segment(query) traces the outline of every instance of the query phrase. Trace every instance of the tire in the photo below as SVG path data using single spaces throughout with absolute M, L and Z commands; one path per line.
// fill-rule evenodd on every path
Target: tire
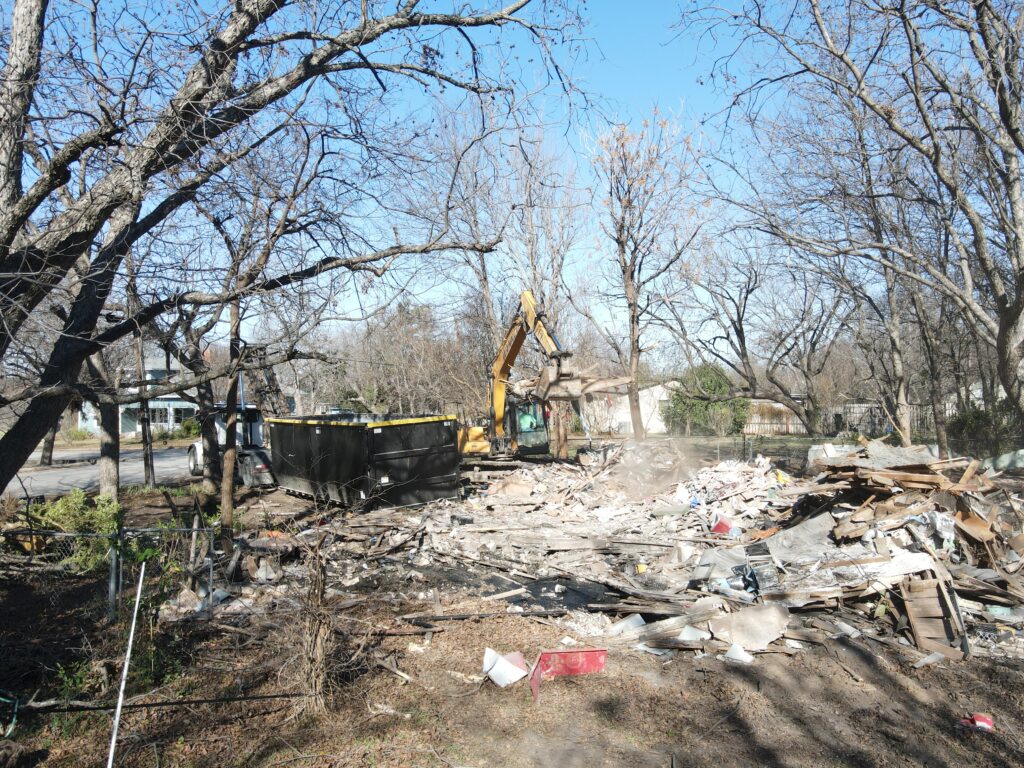
M 202 467 L 199 463 L 197 457 L 194 447 L 190 447 L 188 453 L 188 466 L 190 475 L 194 476 L 198 476 L 202 475 Z
M 246 457 L 239 462 L 240 466 L 240 472 L 242 484 L 245 488 L 250 488 L 254 487 L 254 481 L 250 459 Z

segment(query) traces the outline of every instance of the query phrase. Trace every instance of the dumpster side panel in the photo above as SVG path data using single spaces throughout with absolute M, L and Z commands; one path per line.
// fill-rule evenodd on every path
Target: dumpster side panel
M 274 421 L 270 423 L 272 469 L 279 486 L 285 489 L 309 495 L 315 495 L 315 488 L 309 468 L 313 463 L 309 433 L 306 427 L 299 423 Z
M 366 459 L 364 425 L 334 422 L 323 419 L 271 419 L 271 448 L 273 469 L 279 485 L 285 489 L 344 504 L 356 503 L 359 498 L 359 484 L 365 476 Z
M 366 459 L 365 426 L 361 424 L 340 423 L 331 421 L 312 427 L 311 440 L 316 449 L 314 455 L 316 462 L 313 471 L 323 498 L 348 506 L 359 503 L 365 496 L 365 474 Z
M 303 417 L 270 420 L 273 473 L 282 488 L 349 506 L 368 502 L 367 506 L 406 506 L 459 496 L 459 472 L 458 431 L 455 416 L 394 417 L 364 415 L 341 421 L 335 417 Z
M 371 490 L 377 506 L 403 506 L 419 504 L 443 498 L 457 498 L 459 494 L 459 473 L 458 430 L 455 418 L 441 416 L 370 423 L 367 428 L 368 464 L 367 472 Z

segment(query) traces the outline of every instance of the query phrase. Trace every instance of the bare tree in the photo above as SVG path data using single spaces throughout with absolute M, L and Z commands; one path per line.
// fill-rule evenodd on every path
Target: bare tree
M 0 483 L 7 482 L 70 401 L 84 361 L 108 344 L 180 307 L 224 305 L 241 293 L 242 287 L 219 288 L 216 276 L 200 288 L 166 282 L 135 311 L 122 307 L 121 321 L 97 330 L 97 323 L 122 278 L 124 257 L 167 224 L 188 219 L 186 207 L 211 181 L 231 175 L 236 164 L 288 126 L 313 124 L 333 129 L 322 145 L 340 187 L 354 167 L 376 165 L 374 178 L 396 180 L 415 168 L 392 163 L 422 131 L 409 120 L 410 91 L 451 89 L 515 108 L 513 59 L 500 53 L 520 28 L 539 47 L 552 79 L 562 77 L 549 53 L 576 20 L 571 8 L 557 2 L 529 10 L 530 0 L 513 0 L 508 5 L 434 13 L 409 0 L 396 8 L 383 2 L 328 3 L 326 7 L 255 0 L 167 15 L 159 3 L 142 4 L 127 15 L 115 7 L 50 6 L 45 0 L 17 0 L 13 8 L 0 85 L 0 355 L 4 361 L 46 301 L 66 307 L 53 330 L 41 376 L 6 401 L 21 404 L 15 428 L 0 438 Z M 308 247 L 299 263 L 276 263 L 243 290 L 248 295 L 264 294 L 341 269 L 384 263 L 400 255 L 438 253 L 454 248 L 490 248 L 492 244 L 459 240 L 442 218 L 413 230 L 383 229 L 369 216 L 361 232 L 349 228 L 345 238 Z M 383 182 L 361 190 L 364 213 L 388 195 Z M 85 29 L 91 44 L 82 47 L 63 29 Z M 513 28 L 495 36 L 486 30 Z
M 682 344 L 682 353 L 692 366 L 711 363 L 731 372 L 741 387 L 725 396 L 699 391 L 686 392 L 687 396 L 712 400 L 735 398 L 739 394 L 772 400 L 793 411 L 809 435 L 821 434 L 826 393 L 822 382 L 831 364 L 850 304 L 842 295 L 819 276 L 809 272 L 793 270 L 785 259 L 744 252 L 742 245 L 732 243 L 736 255 L 732 258 L 713 252 L 673 285 L 673 292 L 662 294 L 657 310 L 659 324 Z
M 624 313 L 625 334 L 621 334 L 598 314 L 585 296 L 575 295 L 572 305 L 601 331 L 630 380 L 627 389 L 633 433 L 638 440 L 646 437 L 639 401 L 639 382 L 646 331 L 654 319 L 653 309 L 659 294 L 659 284 L 683 263 L 701 229 L 691 195 L 694 170 L 689 141 L 676 126 L 656 114 L 635 133 L 623 125 L 613 126 L 598 139 L 593 156 L 602 231 L 612 247 L 603 263 L 602 284 L 595 294 L 606 307 Z
M 687 19 L 708 26 L 725 25 L 742 46 L 757 50 L 756 72 L 736 95 L 736 103 L 754 106 L 761 116 L 771 99 L 766 89 L 783 89 L 793 125 L 816 116 L 818 135 L 831 136 L 836 155 L 842 155 L 856 129 L 871 138 L 872 164 L 875 169 L 895 158 L 906 171 L 886 179 L 875 178 L 874 186 L 825 195 L 816 180 L 786 205 L 770 207 L 771 185 L 759 185 L 760 201 L 747 209 L 755 214 L 760 227 L 823 259 L 846 255 L 867 262 L 932 295 L 942 295 L 958 309 L 964 325 L 995 350 L 999 381 L 1013 406 L 1024 413 L 1021 364 L 1024 341 L 1024 201 L 1021 166 L 1024 155 L 1024 123 L 1019 95 L 1024 89 L 1021 27 L 1024 11 L 1016 4 L 988 2 L 820 3 L 764 3 L 755 1 L 727 10 L 705 7 Z M 913 225 L 930 216 L 948 241 L 948 248 L 924 247 L 935 243 L 902 240 L 898 230 L 849 224 L 851 211 L 866 211 L 874 199 L 882 209 L 896 199 L 914 213 L 906 219 Z M 790 165 L 783 187 L 798 193 L 806 178 Z M 719 60 L 719 74 L 738 59 L 727 55 Z M 861 125 L 851 125 L 850 106 L 862 115 Z

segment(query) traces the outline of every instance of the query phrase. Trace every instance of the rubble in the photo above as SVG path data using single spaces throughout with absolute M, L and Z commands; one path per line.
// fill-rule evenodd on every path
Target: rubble
M 971 654 L 1024 657 L 1024 587 L 1018 574 L 1024 549 L 1024 520 L 1019 501 L 980 472 L 980 463 L 963 459 L 940 460 L 927 451 L 865 441 L 856 451 L 822 450 L 803 479 L 785 473 L 760 456 L 749 462 L 727 461 L 694 471 L 669 443 L 630 444 L 586 454 L 582 463 L 556 462 L 524 466 L 462 501 L 442 500 L 417 508 L 384 510 L 330 519 L 313 528 L 283 537 L 264 532 L 243 544 L 250 581 L 239 595 L 213 606 L 213 612 L 230 612 L 232 602 L 244 601 L 250 611 L 296 599 L 289 583 L 302 578 L 301 552 L 315 541 L 328 560 L 329 583 L 348 589 L 387 573 L 412 585 L 433 568 L 500 575 L 503 585 L 477 595 L 496 604 L 493 611 L 458 615 L 413 614 L 402 620 L 430 628 L 433 622 L 516 614 L 555 622 L 578 638 L 598 638 L 614 652 L 698 653 L 746 663 L 760 652 L 792 653 L 836 638 L 870 648 L 873 642 L 895 648 L 922 666 Z M 186 594 L 166 604 L 162 619 L 196 609 Z M 615 599 L 580 599 L 585 584 L 600 585 Z

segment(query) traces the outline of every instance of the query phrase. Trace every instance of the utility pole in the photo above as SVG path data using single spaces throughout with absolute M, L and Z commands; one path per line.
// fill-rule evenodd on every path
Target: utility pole
M 134 334 L 137 341 L 137 372 L 140 398 L 139 405 L 139 422 L 141 430 L 143 449 L 144 483 L 146 487 L 152 488 L 156 486 L 153 458 L 149 402 L 146 396 L 147 391 L 144 338 L 143 330 L 141 325 L 137 325 Z M 130 257 L 126 257 L 126 268 L 128 279 L 128 293 L 130 312 L 136 317 L 142 306 L 138 296 L 133 264 Z

